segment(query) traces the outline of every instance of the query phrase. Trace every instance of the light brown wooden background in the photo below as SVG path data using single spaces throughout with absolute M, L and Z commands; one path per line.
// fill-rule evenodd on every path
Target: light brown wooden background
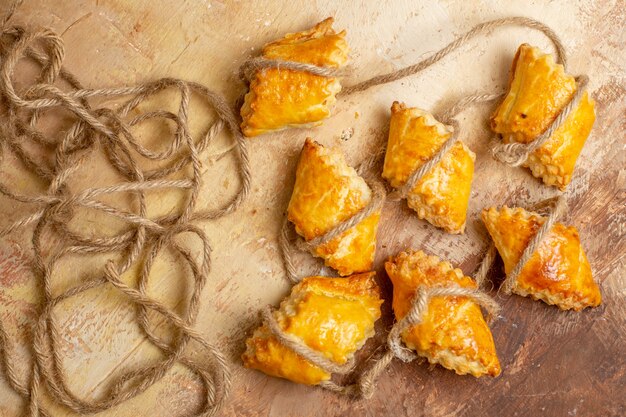
M 354 402 L 323 390 L 300 386 L 242 368 L 239 359 L 246 333 L 257 323 L 257 310 L 267 303 L 276 304 L 289 290 L 278 255 L 277 236 L 289 195 L 299 151 L 306 136 L 342 148 L 355 165 L 384 140 L 390 104 L 395 99 L 436 112 L 460 96 L 477 91 L 497 92 L 504 88 L 512 57 L 519 43 L 528 42 L 550 51 L 550 43 L 539 34 L 522 28 L 505 28 L 471 42 L 424 73 L 338 101 L 333 117 L 322 128 L 259 137 L 249 142 L 253 174 L 252 193 L 240 211 L 219 221 L 202 225 L 212 241 L 214 266 L 205 292 L 197 329 L 215 340 L 230 355 L 234 386 L 223 416 L 425 415 L 611 416 L 626 415 L 625 361 L 626 347 L 625 210 L 624 130 L 625 2 L 609 0 L 581 1 L 366 1 L 294 0 L 290 1 L 32 0 L 21 7 L 16 17 L 19 22 L 48 26 L 61 33 L 66 45 L 66 65 L 89 88 L 131 84 L 164 76 L 175 76 L 204 83 L 233 100 L 244 90 L 235 75 L 240 64 L 267 41 L 307 27 L 328 16 L 335 16 L 337 29 L 346 28 L 352 51 L 351 74 L 347 84 L 418 61 L 481 21 L 511 15 L 531 16 L 548 24 L 561 35 L 568 50 L 570 72 L 590 74 L 590 90 L 597 103 L 597 122 L 580 158 L 570 190 L 571 223 L 577 226 L 605 300 L 602 307 L 581 313 L 565 313 L 544 304 L 519 297 L 499 297 L 505 316 L 494 324 L 493 331 L 504 372 L 498 379 L 459 377 L 444 369 L 395 362 L 380 378 L 379 390 L 371 401 Z M 506 202 L 524 204 L 553 195 L 525 170 L 509 168 L 492 160 L 487 154 L 489 105 L 480 105 L 461 114 L 462 139 L 478 154 L 466 235 L 448 236 L 419 220 L 401 203 L 386 203 L 380 229 L 376 267 L 388 299 L 391 291 L 381 261 L 404 248 L 420 248 L 449 260 L 470 274 L 487 245 L 486 231 L 477 217 L 483 207 Z M 108 376 L 158 357 L 158 351 L 143 340 L 133 320 L 134 310 L 115 290 L 92 292 L 57 309 L 64 336 L 62 350 L 72 389 L 83 395 L 97 397 L 106 389 Z M 30 364 L 26 345 L 41 291 L 24 265 L 29 253 L 27 234 L 17 234 L 0 242 L 0 313 L 17 342 L 20 355 L 18 367 L 25 376 Z M 148 392 L 104 415 L 162 417 L 187 414 L 197 408 L 200 385 L 180 367 Z M 185 296 L 189 284 L 167 256 L 159 263 L 150 292 L 173 307 Z M 228 159 L 206 166 L 203 202 L 209 205 L 235 191 L 237 184 Z M 103 265 L 100 258 L 84 262 L 70 259 L 59 269 L 58 290 L 80 279 L 77 271 Z M 0 376 L 0 416 L 20 416 L 24 404 Z M 28 211 L 22 207 L 0 198 L 0 227 Z M 29 183 L 8 160 L 2 163 L 2 181 L 29 188 Z M 77 186 L 88 186 L 98 179 L 101 161 L 96 161 L 77 181 Z M 381 342 L 391 322 L 388 302 L 378 338 L 369 344 L 370 351 Z M 108 223 L 85 218 L 84 228 L 106 229 Z M 166 211 L 173 198 L 157 195 L 155 200 Z M 346 128 L 354 128 L 355 135 L 345 142 L 339 138 Z M 59 417 L 72 414 L 48 405 Z M 316 265 L 302 257 L 303 271 Z M 499 265 L 492 276 L 503 275 Z

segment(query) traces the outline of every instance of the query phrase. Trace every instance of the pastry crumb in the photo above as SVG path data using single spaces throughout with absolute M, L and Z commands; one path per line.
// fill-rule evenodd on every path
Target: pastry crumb
M 354 134 L 354 129 L 351 127 L 346 129 L 341 133 L 341 140 L 346 141 L 350 139 Z

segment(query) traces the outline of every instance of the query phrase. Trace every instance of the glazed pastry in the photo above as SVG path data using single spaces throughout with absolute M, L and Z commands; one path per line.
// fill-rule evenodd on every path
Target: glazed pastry
M 519 48 L 512 64 L 509 91 L 505 98 L 491 118 L 491 129 L 501 135 L 505 143 L 517 142 L 528 144 L 544 132 L 572 98 L 577 88 L 574 78 L 564 72 L 563 66 L 555 63 L 551 54 L 543 54 L 538 48 L 523 43 Z M 524 165 L 530 168 L 534 176 L 542 179 L 545 184 L 552 185 L 564 190 L 571 180 L 576 161 L 592 128 L 595 118 L 595 105 L 585 92 L 578 106 L 545 143 L 531 154 Z
M 241 110 L 242 123 L 241 127 L 244 135 L 250 137 L 273 131 L 294 127 L 305 128 L 320 125 L 330 114 L 330 109 L 335 102 L 335 95 L 342 89 L 338 78 L 314 75 L 308 72 L 277 68 L 267 68 L 257 71 L 252 80 Z M 269 59 L 291 61 L 329 68 L 339 68 L 348 61 L 348 46 L 345 40 L 345 31 L 337 33 L 332 29 L 333 19 L 328 18 L 308 31 L 287 34 L 284 38 L 268 44 L 263 49 L 262 57 Z
M 281 303 L 279 310 L 273 312 L 274 317 L 282 330 L 301 339 L 309 348 L 322 353 L 330 360 L 340 365 L 347 363 L 374 333 L 374 323 L 380 316 L 381 300 L 378 287 L 374 279 L 374 272 L 350 276 L 346 278 L 312 277 L 305 278 L 293 288 L 290 296 Z M 299 383 L 314 385 L 330 379 L 331 375 L 283 345 L 279 341 L 264 323 L 246 342 L 246 350 L 242 356 L 244 365 L 249 368 L 257 369 L 269 375 L 280 377 Z
M 297 167 L 294 188 L 288 208 L 288 219 L 294 223 L 296 231 L 307 241 L 324 234 L 368 205 L 372 198 L 372 192 L 366 183 L 352 167 L 348 166 L 342 153 L 337 149 L 324 147 L 307 137 Z M 326 265 L 335 269 L 343 276 L 371 270 L 374 259 L 376 244 L 376 233 L 380 216 L 380 209 L 352 228 L 325 244 L 314 249 L 313 255 L 324 259 Z
M 523 268 L 513 286 L 512 291 L 522 296 L 528 296 L 557 306 L 564 310 L 573 309 L 578 311 L 587 307 L 598 306 L 601 302 L 601 296 L 598 286 L 593 280 L 591 268 L 581 245 L 577 229 L 557 222 L 543 239 L 538 248 Z M 507 275 L 514 269 L 524 250 L 545 220 L 541 215 L 523 209 L 504 207 L 500 209 L 490 208 L 482 211 L 482 218 L 504 263 L 505 271 Z
M 458 234 L 464 232 L 468 205 L 474 169 L 475 154 L 458 140 L 440 162 L 416 184 L 407 197 L 407 205 L 418 213 L 418 217 L 450 233 Z M 417 108 L 408 108 L 402 103 L 394 102 L 391 108 L 391 118 L 388 142 L 382 175 L 395 189 L 405 184 L 411 174 L 436 154 L 453 132 L 452 128 L 439 122 L 430 114 Z
M 438 364 L 459 374 L 471 374 L 476 377 L 487 374 L 493 376 L 499 375 L 501 370 L 491 332 L 484 319 L 480 306 L 467 297 L 433 297 L 428 304 L 428 309 L 422 323 L 411 327 L 400 336 L 407 347 L 416 351 L 418 355 L 427 358 L 430 363 Z M 398 322 L 410 311 L 418 286 L 427 287 L 457 285 L 464 288 L 478 288 L 473 279 L 464 275 L 461 270 L 453 268 L 450 263 L 441 261 L 437 256 L 428 256 L 421 251 L 415 252 L 402 252 L 384 265 L 393 285 L 393 311 Z

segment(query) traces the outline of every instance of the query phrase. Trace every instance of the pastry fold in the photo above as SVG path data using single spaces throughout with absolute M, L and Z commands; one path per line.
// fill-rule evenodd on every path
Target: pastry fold
M 305 278 L 293 288 L 289 297 L 282 301 L 279 309 L 273 312 L 274 317 L 282 330 L 298 338 L 311 349 L 321 353 L 330 360 L 340 365 L 347 363 L 374 333 L 374 323 L 380 316 L 380 307 L 382 303 L 379 288 L 374 279 L 374 272 L 355 275 L 345 278 L 333 278 L 317 276 Z M 283 378 L 299 383 L 314 385 L 330 379 L 331 375 L 282 344 L 270 331 L 264 323 L 246 342 L 247 349 L 242 356 L 243 362 L 246 367 L 259 370 L 269 375 Z
M 600 290 L 593 278 L 591 268 L 582 247 L 577 229 L 557 222 L 545 236 L 537 249 L 521 271 L 512 288 L 512 292 L 522 296 L 530 296 L 534 299 L 555 305 L 564 310 L 573 309 L 578 311 L 588 307 L 598 306 L 601 302 Z M 537 213 L 529 212 L 521 208 L 505 208 L 497 209 L 493 207 L 482 211 L 482 218 L 503 261 L 506 275 L 513 271 L 523 252 L 546 219 Z
M 335 95 L 342 89 L 338 78 L 315 75 L 308 72 L 279 68 L 267 68 L 257 71 L 250 83 L 249 92 L 245 95 L 244 102 L 240 112 L 243 120 L 241 126 L 244 136 L 251 137 L 273 131 L 294 127 L 306 128 L 321 124 L 323 119 L 329 117 L 331 108 L 335 101 Z M 346 31 L 336 33 L 331 26 L 335 20 L 328 18 L 311 29 L 301 32 L 288 34 L 283 38 L 264 46 L 262 54 L 263 58 L 296 62 L 331 68 L 339 68 L 348 61 L 348 47 L 345 37 Z
M 295 226 L 296 231 L 307 241 L 324 234 L 342 222 L 350 218 L 370 203 L 372 199 L 372 192 L 365 181 L 357 174 L 356 170 L 349 166 L 340 150 L 333 148 L 326 148 L 307 137 L 297 167 L 294 188 L 288 208 L 288 218 Z M 337 270 L 343 276 L 371 270 L 376 248 L 376 234 L 380 217 L 380 209 L 350 229 L 325 244 L 319 246 L 312 251 L 313 255 L 324 259 L 326 265 Z
M 435 226 L 442 228 L 449 233 L 458 234 L 464 231 L 474 169 L 475 154 L 458 140 L 438 164 L 418 182 L 408 194 L 407 199 L 408 206 L 417 212 L 419 218 L 424 219 Z M 412 173 L 434 156 L 453 133 L 452 127 L 440 123 L 430 114 L 418 108 L 408 108 L 402 103 L 394 102 L 391 108 L 391 118 L 388 142 L 382 175 L 396 189 L 405 184 Z
M 420 356 L 427 358 L 430 363 L 438 364 L 459 374 L 471 374 L 476 377 L 487 374 L 493 376 L 499 375 L 501 370 L 491 332 L 483 316 L 480 306 L 467 297 L 433 297 L 428 304 L 428 309 L 421 324 L 413 326 L 401 334 L 403 342 Z M 428 256 L 422 251 L 403 252 L 387 262 L 385 268 L 393 284 L 393 311 L 398 322 L 410 311 L 414 297 L 419 286 L 431 287 L 457 285 L 464 288 L 477 288 L 476 282 L 448 263 L 435 256 Z
M 563 66 L 555 63 L 552 55 L 542 53 L 538 48 L 522 43 L 515 56 L 512 66 L 508 93 L 491 118 L 491 129 L 502 136 L 504 143 L 517 142 L 527 144 L 533 141 L 546 130 L 572 98 L 576 91 L 577 87 L 574 77 L 565 73 Z M 535 177 L 542 179 L 544 183 L 564 190 L 570 182 L 577 159 L 589 135 L 595 120 L 595 103 L 585 92 L 579 104 L 545 143 L 531 154 L 524 165 L 530 169 Z

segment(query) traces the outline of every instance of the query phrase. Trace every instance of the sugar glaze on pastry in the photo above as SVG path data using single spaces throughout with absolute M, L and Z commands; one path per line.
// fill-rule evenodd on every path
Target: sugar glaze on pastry
M 273 313 L 274 317 L 282 330 L 297 337 L 310 348 L 323 354 L 330 360 L 340 365 L 347 363 L 374 333 L 374 323 L 381 316 L 380 308 L 382 301 L 379 288 L 374 279 L 375 273 L 371 272 L 343 278 L 334 278 L 317 276 L 305 278 L 293 288 L 289 297 L 282 301 L 280 308 Z M 313 385 L 330 379 L 331 375 L 283 345 L 279 341 L 264 324 L 254 331 L 253 335 L 246 341 L 246 350 L 241 357 L 246 367 L 259 370 L 269 375 L 288 379 L 294 382 Z
M 428 310 L 420 324 L 411 327 L 402 334 L 402 341 L 420 356 L 427 358 L 430 363 L 438 364 L 459 374 L 470 374 L 476 377 L 484 375 L 498 376 L 501 370 L 492 335 L 483 316 L 480 306 L 467 297 L 433 297 L 428 304 Z M 441 260 L 435 256 L 429 256 L 421 251 L 406 251 L 385 263 L 385 268 L 393 284 L 393 310 L 397 321 L 401 320 L 410 310 L 417 290 L 419 286 L 431 287 L 441 285 L 445 286 L 456 285 L 466 288 L 477 288 L 473 279 L 464 275 L 461 270 L 452 267 L 450 263 Z
M 577 311 L 589 307 L 599 306 L 601 302 L 600 290 L 593 278 L 591 268 L 581 244 L 578 230 L 574 227 L 556 223 L 544 237 L 538 248 L 521 271 L 511 290 L 518 295 L 531 297 L 559 307 L 564 310 L 573 309 Z M 504 263 L 505 273 L 509 274 L 515 267 L 523 252 L 546 219 L 536 213 L 530 212 L 520 208 L 503 207 L 499 209 L 493 207 L 482 211 L 482 218 Z
M 407 197 L 407 205 L 417 212 L 419 218 L 423 219 L 449 233 L 458 234 L 464 231 L 474 169 L 475 154 L 464 145 L 461 141 L 457 141 L 440 162 L 416 184 Z M 395 101 L 392 106 L 389 135 L 382 176 L 396 189 L 406 183 L 411 174 L 435 155 L 452 134 L 452 127 L 439 123 L 429 112 L 416 108 L 407 108 L 405 104 Z
M 321 124 L 323 119 L 329 117 L 331 108 L 336 100 L 334 96 L 342 90 L 338 78 L 315 75 L 308 72 L 279 68 L 268 68 L 257 71 L 250 83 L 249 92 L 245 95 L 244 102 L 240 112 L 243 121 L 241 125 L 244 136 L 251 137 L 274 131 L 295 127 L 306 128 Z M 297 62 L 331 68 L 338 68 L 346 64 L 348 57 L 348 46 L 345 39 L 346 31 L 336 33 L 333 28 L 333 18 L 327 18 L 309 30 L 288 34 L 283 38 L 265 45 L 262 55 L 264 58 Z
M 512 66 L 508 93 L 491 118 L 491 129 L 501 135 L 505 143 L 517 142 L 528 144 L 544 132 L 572 98 L 577 87 L 574 77 L 565 73 L 563 66 L 555 63 L 553 55 L 542 53 L 538 48 L 522 43 L 515 56 Z M 535 177 L 542 179 L 545 184 L 555 186 L 564 190 L 570 182 L 577 159 L 591 131 L 595 118 L 595 104 L 585 92 L 578 106 L 545 143 L 531 154 L 524 165 L 530 169 Z

